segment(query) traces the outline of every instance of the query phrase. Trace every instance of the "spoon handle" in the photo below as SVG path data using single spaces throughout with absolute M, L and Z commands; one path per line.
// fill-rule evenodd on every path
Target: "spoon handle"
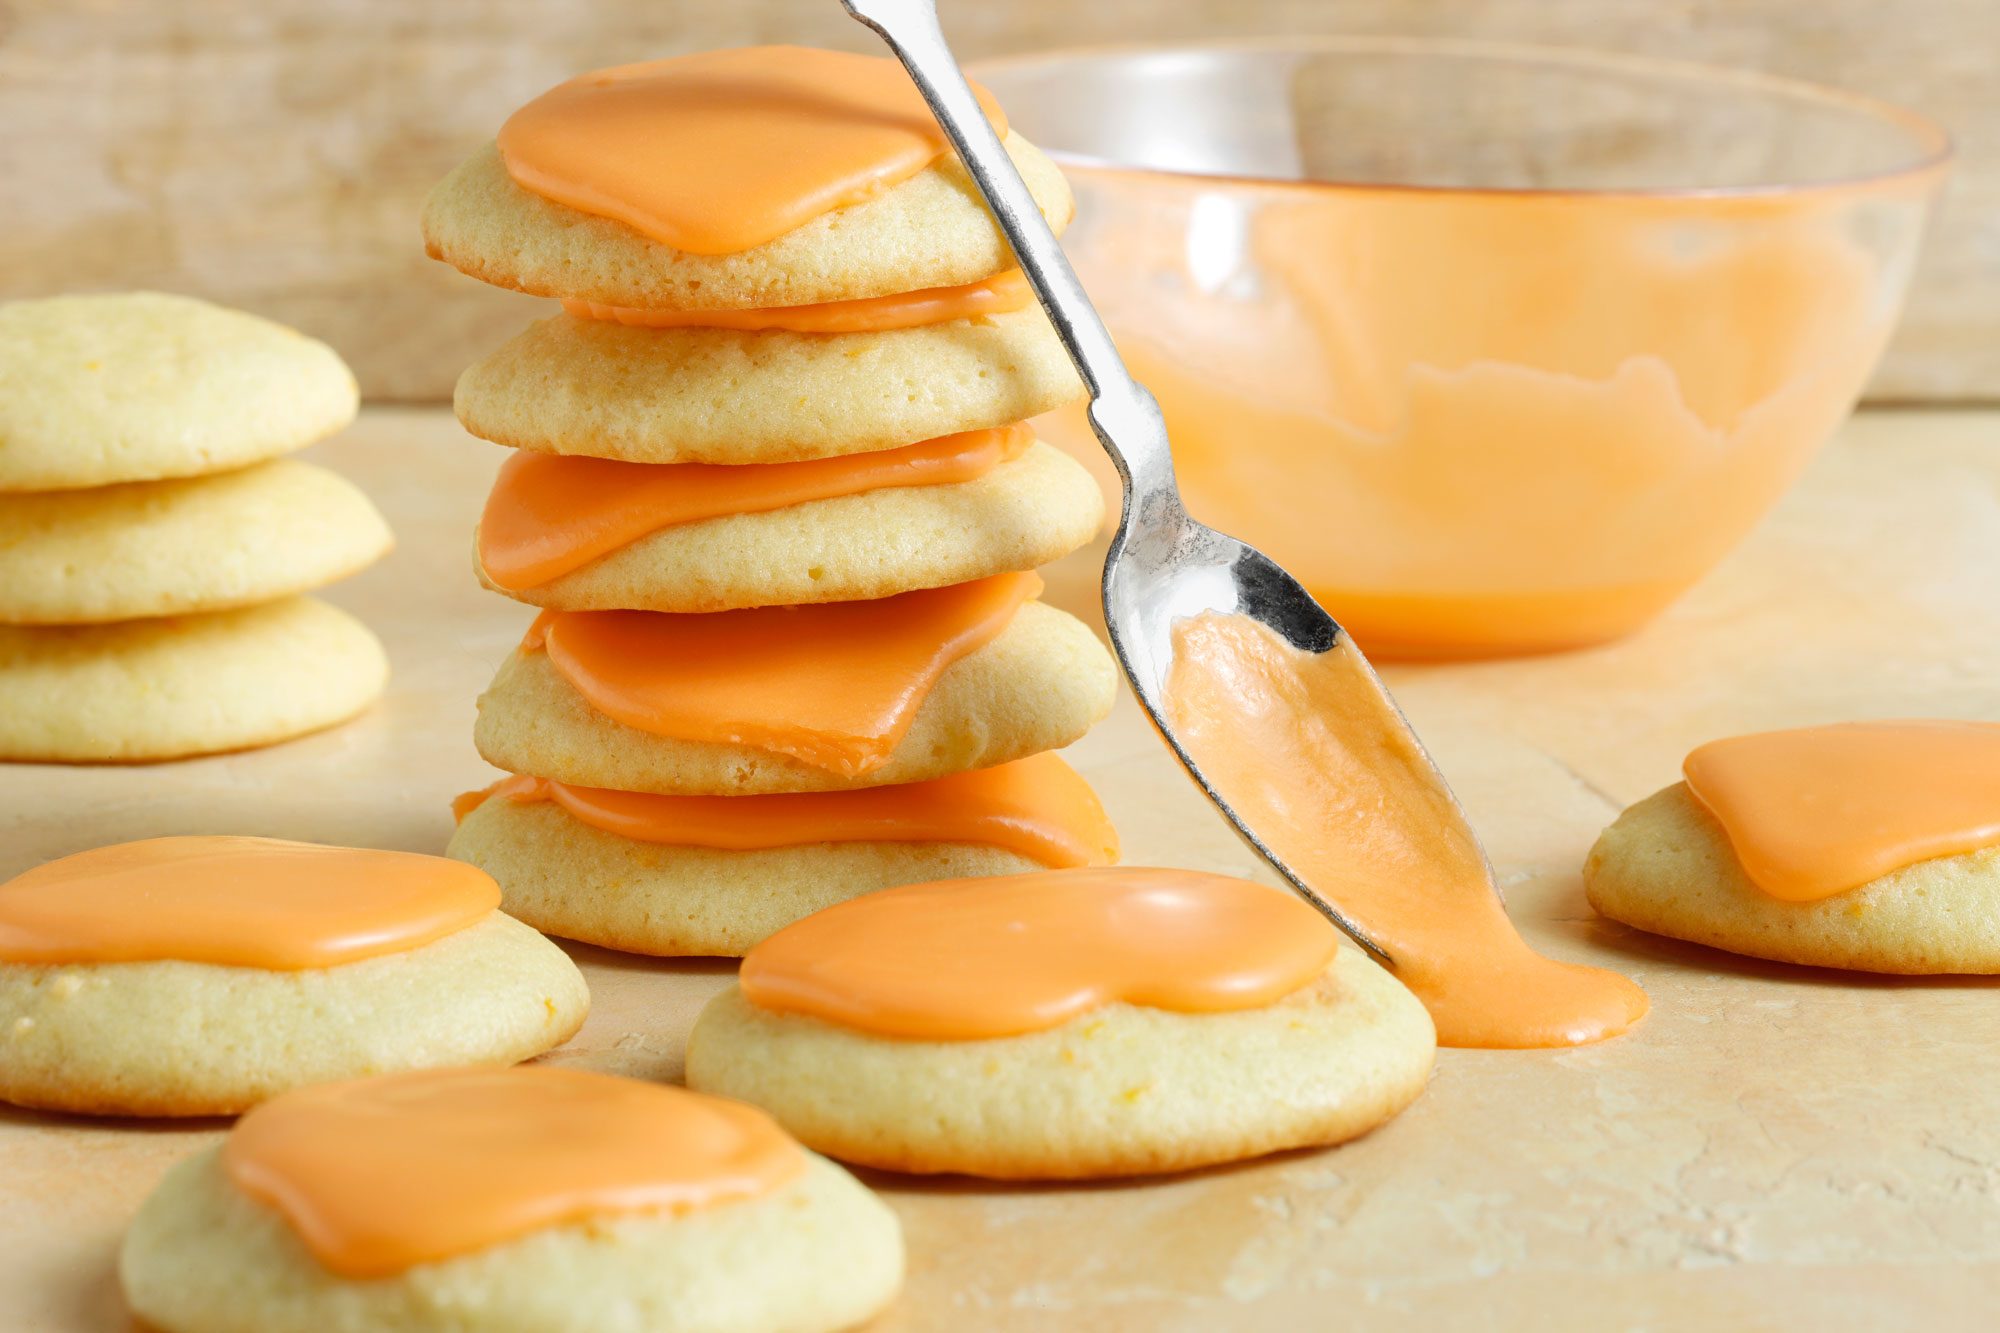
M 1089 414 L 1093 429 L 1126 480 L 1128 498 L 1173 492 L 1173 474 L 1164 421 L 1152 394 L 1132 377 L 1034 199 L 959 68 L 942 34 L 933 0 L 841 0 L 849 13 L 884 39 L 910 75 L 990 207 L 1027 278 L 1091 394 Z

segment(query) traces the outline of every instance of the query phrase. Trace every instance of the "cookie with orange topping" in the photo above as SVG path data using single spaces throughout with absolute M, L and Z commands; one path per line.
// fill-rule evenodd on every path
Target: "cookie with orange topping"
M 1425 1088 L 1435 1037 L 1424 1005 L 1377 965 L 1341 944 L 1332 925 L 1296 896 L 1260 884 L 1185 871 L 1132 868 L 1061 871 L 890 888 L 820 912 L 775 934 L 746 955 L 738 983 L 715 998 L 698 1018 L 686 1051 L 689 1086 L 763 1106 L 806 1145 L 848 1161 L 889 1170 L 1012 1178 L 1088 1178 L 1173 1171 L 1352 1138 L 1393 1117 Z
M 222 1144 L 173 1167 L 134 1217 L 118 1256 L 119 1282 L 135 1315 L 162 1333 L 720 1333 L 766 1330 L 825 1333 L 862 1324 L 890 1303 L 902 1281 L 903 1247 L 895 1214 L 843 1169 L 803 1149 L 756 1109 L 668 1087 L 557 1066 L 498 1071 L 447 1071 L 361 1080 L 296 1092 L 251 1111 Z
M 521 1061 L 568 1040 L 589 1006 L 583 978 L 564 954 L 532 929 L 499 912 L 500 890 L 484 871 L 446 858 L 239 837 L 173 837 L 100 848 L 49 862 L 0 885 L 0 1099 L 31 1107 L 102 1115 L 201 1116 L 232 1114 L 294 1087 L 392 1070 Z
M 1092 788 L 1055 754 L 1042 755 L 920 783 L 838 792 L 729 797 L 656 795 L 596 790 L 533 777 L 513 776 L 459 800 L 460 823 L 447 853 L 483 868 L 500 883 L 508 912 L 552 934 L 626 951 L 669 956 L 740 955 L 772 933 L 815 911 L 878 889 L 910 883 L 1112 863 L 1117 857 L 1117 836 Z

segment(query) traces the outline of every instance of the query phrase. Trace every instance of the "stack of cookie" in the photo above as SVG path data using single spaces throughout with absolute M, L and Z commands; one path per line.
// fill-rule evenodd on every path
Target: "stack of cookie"
M 378 559 L 392 544 L 387 525 L 363 494 L 332 472 L 280 457 L 347 426 L 358 407 L 354 379 L 331 348 L 268 321 L 180 296 L 136 292 L 23 301 L 0 306 L 0 761 L 154 761 L 273 743 L 344 721 L 380 696 L 388 668 L 379 642 L 349 615 L 301 594 L 344 578 Z
M 1082 390 L 972 186 L 894 63 L 793 47 L 683 57 L 586 75 L 534 102 L 432 193 L 423 219 L 430 252 L 475 278 L 565 301 L 566 311 L 536 324 L 463 374 L 455 407 L 469 432 L 518 451 L 502 468 L 475 543 L 483 583 L 544 611 L 480 700 L 475 742 L 484 758 L 515 775 L 463 800 L 451 850 L 501 881 L 507 911 L 553 934 L 660 955 L 738 955 L 790 921 L 861 893 L 908 882 L 1110 862 L 1116 839 L 1088 785 L 1052 755 L 1108 712 L 1115 688 L 1110 656 L 1081 622 L 1038 601 L 1036 567 L 1088 542 L 1102 523 L 1102 495 L 1082 468 L 1020 424 Z M 1012 134 L 1007 141 L 1053 225 L 1069 220 L 1069 190 L 1046 158 Z M 885 168 L 868 136 L 893 122 L 899 156 Z

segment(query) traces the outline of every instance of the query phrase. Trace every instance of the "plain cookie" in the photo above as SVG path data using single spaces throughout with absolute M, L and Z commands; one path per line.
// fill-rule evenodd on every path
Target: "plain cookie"
M 49 625 L 105 622 L 248 606 L 325 586 L 363 569 L 388 551 L 393 541 L 384 519 L 357 487 L 330 471 L 294 460 L 282 459 L 210 476 L 36 494 L 0 494 L 0 623 Z
M 1684 783 L 1677 783 L 1631 806 L 1601 835 L 1584 865 L 1584 884 L 1590 905 L 1605 916 L 1643 930 L 1744 955 L 1797 964 L 1907 975 L 2000 973 L 2000 847 L 1914 863 L 1853 890 L 1815 902 L 1793 903 L 1773 898 L 1756 887 L 1744 872 L 1720 824 L 1694 798 Z
M 1036 568 L 1079 548 L 1095 536 L 1103 520 L 1103 492 L 1079 462 L 1040 442 L 981 478 L 949 485 L 893 488 L 809 502 L 771 511 L 727 516 L 662 529 L 583 568 L 539 586 L 515 591 L 497 587 L 474 562 L 483 585 L 520 601 L 561 610 L 630 609 L 694 614 L 737 608 L 873 599 Z
M 1175 1171 L 1357 1137 L 1395 1115 L 1425 1088 L 1436 1045 L 1430 1016 L 1410 992 L 1358 951 L 1343 948 L 1318 978 L 1272 1006 L 1235 1012 L 1186 1014 L 1114 1002 L 1047 1031 L 991 1040 L 935 1041 L 882 1038 L 813 1019 L 758 1010 L 733 985 L 704 1008 L 689 1039 L 686 1066 L 689 1087 L 761 1105 L 806 1145 L 851 1162 L 906 1173 L 954 1172 L 1003 1179 L 1070 1179 Z
M 387 679 L 387 662 L 378 640 L 353 617 L 311 597 L 296 597 L 236 610 L 80 627 L 0 627 L 0 760 L 78 762 L 159 760 L 266 745 L 331 726 L 358 714 L 380 696 Z
M 0 491 L 53 490 L 205 474 L 289 453 L 345 427 L 355 418 L 359 393 L 350 371 L 330 347 L 271 321 L 185 296 L 138 292 L 57 297 L 0 304 Z

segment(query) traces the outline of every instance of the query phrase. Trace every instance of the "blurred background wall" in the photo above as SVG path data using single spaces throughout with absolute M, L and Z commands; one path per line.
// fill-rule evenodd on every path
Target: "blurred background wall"
M 375 400 L 447 399 L 456 372 L 543 304 L 483 288 L 423 258 L 415 220 L 425 190 L 520 102 L 583 68 L 709 46 L 785 41 L 871 50 L 868 37 L 830 0 L 0 0 L 0 299 L 87 288 L 148 286 L 194 293 L 268 314 L 334 342 Z M 1292 32 L 1446 35 L 1546 42 L 1709 61 L 1819 80 L 1901 102 L 1943 121 L 1958 137 L 1960 157 L 1900 335 L 1873 387 L 1878 400 L 2000 401 L 2000 0 L 1092 0 L 941 0 L 947 29 L 964 59 L 1066 45 Z

